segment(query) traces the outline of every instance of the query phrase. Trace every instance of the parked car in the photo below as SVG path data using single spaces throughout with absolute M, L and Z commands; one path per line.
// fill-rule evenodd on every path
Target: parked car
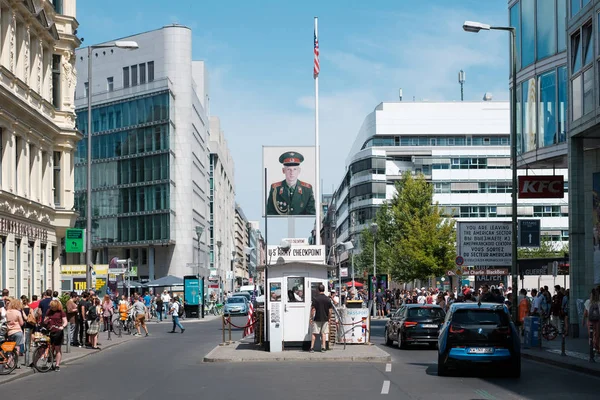
M 434 348 L 437 346 L 439 330 L 444 320 L 445 312 L 440 306 L 434 305 L 408 304 L 401 306 L 390 318 L 385 327 L 385 341 L 387 345 L 392 345 L 394 341 L 398 341 L 398 347 L 403 349 L 410 344 L 419 343 L 425 343 Z
M 514 324 L 511 320 L 509 310 L 505 305 L 493 303 L 455 303 L 451 306 L 445 321 L 440 332 L 438 343 L 438 375 L 443 376 L 448 375 L 451 369 L 457 369 L 463 365 L 473 365 L 490 367 L 515 378 L 521 377 L 521 365 L 520 339 Z
M 248 315 L 249 305 L 248 307 L 248 302 L 245 297 L 241 296 L 234 296 L 227 299 L 224 308 L 224 315 L 228 316 L 235 315 Z

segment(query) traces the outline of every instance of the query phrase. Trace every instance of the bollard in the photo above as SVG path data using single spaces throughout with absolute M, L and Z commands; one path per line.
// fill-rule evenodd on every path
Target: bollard
M 222 344 L 225 344 L 225 318 L 223 314 L 222 317 Z
M 564 332 L 563 332 L 561 340 L 561 356 L 566 356 L 565 345 L 565 336 Z
M 112 322 L 109 316 L 108 327 L 108 335 L 107 340 L 109 341 L 113 340 L 111 338 Z

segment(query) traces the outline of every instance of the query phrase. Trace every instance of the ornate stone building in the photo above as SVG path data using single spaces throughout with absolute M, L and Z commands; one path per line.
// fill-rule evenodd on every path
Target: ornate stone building
M 74 152 L 81 135 L 75 128 L 74 97 L 76 78 L 74 50 L 81 44 L 76 35 L 76 0 L 0 0 L 0 266 L 0 287 L 9 289 L 12 296 L 39 294 L 48 287 L 60 291 L 60 265 L 61 241 L 67 228 L 73 225 L 76 218 L 74 208 Z

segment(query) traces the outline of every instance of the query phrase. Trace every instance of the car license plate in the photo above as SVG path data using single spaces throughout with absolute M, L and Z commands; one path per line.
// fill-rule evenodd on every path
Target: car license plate
M 438 329 L 439 327 L 438 325 L 434 324 L 423 324 L 422 327 L 425 328 L 431 328 Z
M 469 348 L 468 351 L 469 354 L 492 354 L 494 351 L 494 349 L 489 347 L 476 347 L 472 348 Z

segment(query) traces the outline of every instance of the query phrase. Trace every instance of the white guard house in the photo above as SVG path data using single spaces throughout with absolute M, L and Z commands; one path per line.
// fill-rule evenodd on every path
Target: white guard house
M 265 301 L 265 338 L 267 349 L 272 352 L 281 352 L 285 346 L 302 346 L 308 348 L 311 338 L 311 334 L 309 322 L 312 299 L 318 292 L 318 284 L 323 284 L 327 290 L 327 271 L 333 267 L 325 264 L 325 245 L 293 245 L 287 249 L 279 246 L 268 246 L 267 265 L 261 267 L 265 269 L 266 292 Z

